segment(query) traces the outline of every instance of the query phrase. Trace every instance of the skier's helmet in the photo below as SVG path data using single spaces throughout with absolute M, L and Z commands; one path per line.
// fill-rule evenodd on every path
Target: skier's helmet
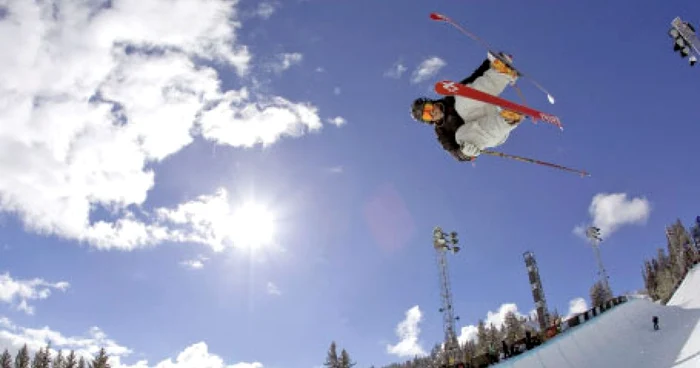
M 432 103 L 433 101 L 425 97 L 421 97 L 414 100 L 411 106 L 411 115 L 414 120 L 425 123 L 428 122 L 423 117 L 424 107 L 426 103 Z

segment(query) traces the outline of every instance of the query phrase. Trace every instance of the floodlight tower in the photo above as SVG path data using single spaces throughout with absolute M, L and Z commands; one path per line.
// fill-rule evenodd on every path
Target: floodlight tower
M 674 52 L 678 52 L 682 58 L 688 57 L 688 59 L 690 66 L 694 66 L 697 61 L 697 56 L 700 56 L 700 41 L 696 35 L 694 27 L 688 21 L 684 21 L 679 17 L 677 17 L 672 20 L 671 24 L 672 28 L 668 32 L 669 36 L 674 39 L 674 43 L 673 48 Z
M 448 263 L 446 254 L 449 250 L 455 255 L 460 249 L 456 231 L 446 234 L 441 227 L 436 226 L 433 231 L 433 243 L 436 253 L 440 279 L 441 291 L 441 299 L 442 305 L 440 309 L 443 316 L 444 342 L 444 347 L 447 364 L 454 363 L 459 346 L 456 335 L 455 328 L 455 321 L 460 319 L 454 313 L 450 283 Z
M 609 283 L 609 278 L 604 267 L 602 262 L 602 258 L 600 254 L 599 245 L 602 240 L 600 236 L 600 229 L 596 227 L 592 226 L 587 229 L 586 236 L 590 241 L 595 253 L 599 271 L 598 270 L 599 276 L 606 290 L 612 292 Z

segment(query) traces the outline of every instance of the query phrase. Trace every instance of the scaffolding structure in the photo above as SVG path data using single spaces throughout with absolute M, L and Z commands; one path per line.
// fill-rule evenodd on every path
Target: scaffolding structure
M 533 252 L 528 251 L 523 254 L 531 287 L 533 297 L 536 308 L 537 316 L 540 330 L 544 331 L 548 328 L 550 321 L 550 317 L 544 292 L 536 260 Z

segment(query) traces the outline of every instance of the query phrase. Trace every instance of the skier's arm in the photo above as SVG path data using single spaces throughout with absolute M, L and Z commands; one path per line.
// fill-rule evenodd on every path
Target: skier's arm
M 454 138 L 452 132 L 446 131 L 441 127 L 436 127 L 437 138 L 440 143 L 444 149 L 452 155 L 456 160 L 461 161 L 470 161 L 474 158 L 466 155 L 461 151 L 461 148 Z

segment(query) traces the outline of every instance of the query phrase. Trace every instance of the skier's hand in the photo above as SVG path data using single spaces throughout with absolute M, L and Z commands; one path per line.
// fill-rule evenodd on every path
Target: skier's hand
M 481 151 L 479 147 L 470 143 L 465 142 L 462 146 L 461 148 L 461 152 L 465 155 L 471 157 L 478 157 L 481 153 Z
M 453 157 L 457 160 L 461 162 L 468 161 L 472 161 L 474 157 L 470 157 L 466 155 L 459 149 L 454 149 L 449 151 Z

